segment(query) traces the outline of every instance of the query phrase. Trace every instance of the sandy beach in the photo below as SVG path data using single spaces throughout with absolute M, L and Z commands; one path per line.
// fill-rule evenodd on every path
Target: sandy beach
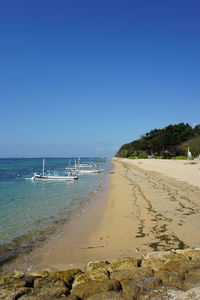
M 100 260 L 112 260 L 122 257 L 128 257 L 154 250 L 167 250 L 175 248 L 200 247 L 199 233 L 200 229 L 200 161 L 148 160 L 113 159 L 114 170 L 110 177 L 109 188 L 99 195 L 87 206 L 82 214 L 69 224 L 63 226 L 61 230 L 42 247 L 18 259 L 17 265 L 13 264 L 13 269 L 20 266 L 29 270 L 63 270 L 74 267 L 81 267 L 89 261 Z

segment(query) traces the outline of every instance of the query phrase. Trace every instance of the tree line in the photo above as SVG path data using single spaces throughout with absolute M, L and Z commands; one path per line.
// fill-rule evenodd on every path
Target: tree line
M 169 125 L 162 129 L 156 129 L 152 130 L 141 136 L 141 138 L 128 143 L 121 146 L 116 155 L 117 157 L 144 156 L 144 155 L 151 156 L 161 156 L 164 158 L 169 158 L 175 156 L 186 155 L 188 146 L 195 156 L 200 153 L 200 124 L 193 127 L 186 123 L 181 123 L 173 125 Z

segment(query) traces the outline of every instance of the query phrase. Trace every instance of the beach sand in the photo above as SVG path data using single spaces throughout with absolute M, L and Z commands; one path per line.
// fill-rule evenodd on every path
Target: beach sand
M 110 187 L 108 191 L 100 195 L 89 204 L 83 213 L 72 222 L 63 226 L 61 231 L 40 248 L 27 255 L 25 255 L 18 260 L 18 270 L 20 265 L 31 270 L 63 270 L 75 267 L 83 267 L 88 261 L 101 260 L 112 260 L 122 257 L 130 257 L 154 250 L 166 250 L 175 248 L 200 247 L 200 162 L 194 161 L 156 160 L 154 159 L 142 160 L 113 159 L 114 171 L 110 176 Z

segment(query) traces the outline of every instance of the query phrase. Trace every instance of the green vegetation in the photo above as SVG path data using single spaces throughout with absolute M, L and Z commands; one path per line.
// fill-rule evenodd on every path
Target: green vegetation
M 185 156 L 174 156 L 176 157 L 171 157 L 171 159 L 180 160 L 186 160 L 188 158 Z
M 192 152 L 193 156 L 195 156 L 199 155 L 200 151 L 200 135 L 198 136 L 193 137 L 195 138 L 190 139 L 182 144 L 180 147 L 182 152 L 186 152 L 188 148 L 188 146 L 191 152 Z
M 186 159 L 188 146 L 193 155 L 197 156 L 200 152 L 200 124 L 196 125 L 195 127 L 191 127 L 188 123 L 179 123 L 181 124 L 170 125 L 162 129 L 156 129 L 152 130 L 144 135 L 139 139 L 123 145 L 119 150 L 116 155 L 118 157 L 143 158 L 147 158 L 148 156 L 152 156 L 156 158 L 167 158 L 182 159 Z
M 149 158 L 148 157 L 148 155 L 144 153 L 139 153 L 137 157 L 141 159 Z

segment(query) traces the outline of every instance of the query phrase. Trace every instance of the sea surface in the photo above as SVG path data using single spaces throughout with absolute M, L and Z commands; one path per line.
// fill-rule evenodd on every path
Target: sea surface
M 112 167 L 111 161 L 106 159 L 86 158 L 81 158 L 81 163 L 97 162 L 100 168 L 105 170 L 99 174 L 86 174 L 79 176 L 78 180 L 70 182 L 64 181 L 35 181 L 25 179 L 31 178 L 34 172 L 42 172 L 42 158 L 26 158 L 10 159 L 0 159 L 0 265 L 18 254 L 29 251 L 31 249 L 55 230 L 57 224 L 66 222 L 79 212 L 101 187 L 104 183 L 104 179 L 110 171 Z M 74 164 L 74 158 L 45 158 L 45 170 L 49 170 L 63 175 L 67 171 L 63 168 Z

